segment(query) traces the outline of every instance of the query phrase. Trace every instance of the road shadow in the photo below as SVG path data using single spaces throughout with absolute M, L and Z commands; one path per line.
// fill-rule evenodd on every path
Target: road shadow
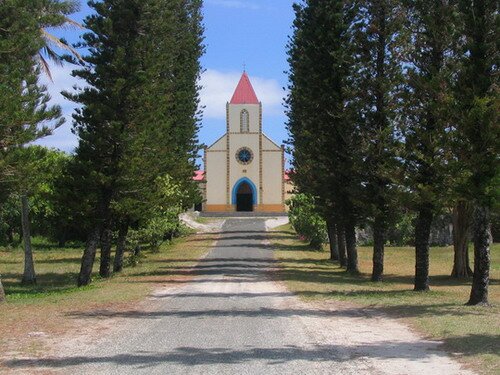
M 437 347 L 427 342 L 405 342 L 388 340 L 370 344 L 362 344 L 346 347 L 338 345 L 320 345 L 305 348 L 291 345 L 275 348 L 260 348 L 250 347 L 243 349 L 230 349 L 222 347 L 218 348 L 204 349 L 193 347 L 179 347 L 167 352 L 155 351 L 138 351 L 134 353 L 126 353 L 107 356 L 88 356 L 56 357 L 44 359 L 14 359 L 3 362 L 7 367 L 13 368 L 39 367 L 56 369 L 93 364 L 100 365 L 127 366 L 138 366 L 142 369 L 171 364 L 190 366 L 201 365 L 230 364 L 241 364 L 249 362 L 262 361 L 269 365 L 291 364 L 295 361 L 305 361 L 313 363 L 322 362 L 335 362 L 339 363 L 351 362 L 359 358 L 377 358 L 385 360 L 396 359 L 400 360 L 403 358 L 412 361 L 419 361 L 438 356 L 446 356 L 442 351 L 432 350 L 431 346 Z

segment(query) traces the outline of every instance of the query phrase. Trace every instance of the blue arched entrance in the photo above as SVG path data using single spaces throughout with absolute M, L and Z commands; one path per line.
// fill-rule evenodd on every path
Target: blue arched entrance
M 236 206 L 236 211 L 254 211 L 254 206 L 257 202 L 257 190 L 255 185 L 248 177 L 243 177 L 235 183 L 232 192 L 232 204 Z

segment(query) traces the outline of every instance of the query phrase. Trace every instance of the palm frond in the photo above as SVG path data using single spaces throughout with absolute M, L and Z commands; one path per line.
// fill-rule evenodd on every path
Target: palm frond
M 44 29 L 41 29 L 41 33 L 43 38 L 46 40 L 47 44 L 51 44 L 55 45 L 59 48 L 68 51 L 73 55 L 81 62 L 83 62 L 83 58 L 81 56 L 72 46 L 66 43 L 65 43 L 55 36 L 49 33 Z
M 56 64 L 59 66 L 63 66 L 63 60 L 61 56 L 56 53 L 53 49 L 48 46 L 43 47 L 43 51 L 49 58 L 51 60 Z
M 48 76 L 51 82 L 53 82 L 53 79 L 51 74 L 49 65 L 45 58 L 43 56 L 41 52 L 39 52 L 35 57 L 35 59 L 43 72 Z
M 79 23 L 75 21 L 68 17 L 64 17 L 65 22 L 64 23 L 65 25 L 69 25 L 76 28 L 83 30 L 86 28 L 84 26 Z

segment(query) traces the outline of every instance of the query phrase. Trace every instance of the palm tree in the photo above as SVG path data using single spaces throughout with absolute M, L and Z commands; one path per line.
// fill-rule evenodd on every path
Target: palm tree
M 57 53 L 57 49 L 68 52 L 81 63 L 83 60 L 79 53 L 67 42 L 63 39 L 58 38 L 46 30 L 50 28 L 72 28 L 84 29 L 79 23 L 69 18 L 68 15 L 76 12 L 79 8 L 79 3 L 74 0 L 48 0 L 40 4 L 40 32 L 44 45 L 35 58 L 42 71 L 52 80 L 50 69 L 47 58 L 58 65 L 63 66 L 64 57 Z

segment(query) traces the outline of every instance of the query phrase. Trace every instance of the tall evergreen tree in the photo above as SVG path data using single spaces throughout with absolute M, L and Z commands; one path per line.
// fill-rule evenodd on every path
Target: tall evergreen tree
M 36 62 L 41 50 L 48 45 L 41 30 L 50 27 L 56 27 L 62 25 L 61 16 L 70 13 L 75 10 L 75 3 L 71 1 L 43 0 L 4 0 L 0 8 L 0 162 L 0 184 L 4 185 L 12 172 L 12 166 L 8 165 L 6 159 L 11 152 L 27 143 L 49 134 L 51 130 L 63 124 L 60 107 L 47 105 L 50 99 L 45 86 L 39 84 L 38 79 L 41 68 Z M 0 283 L 0 295 L 4 293 Z
M 451 276 L 455 278 L 467 278 L 473 275 L 469 259 L 469 248 L 470 232 L 472 224 L 473 205 L 463 197 L 463 194 L 459 194 L 461 195 L 452 211 L 453 238 L 454 258 Z M 460 169 L 463 165 L 463 157 L 461 157 L 457 164 Z M 462 149 L 464 148 L 460 147 L 460 154 L 463 154 Z
M 199 150 L 197 135 L 199 128 L 199 90 L 198 83 L 201 68 L 199 60 L 204 50 L 202 43 L 203 33 L 201 10 L 201 1 L 197 0 L 153 0 L 145 3 L 143 21 L 141 25 L 142 36 L 137 44 L 137 52 L 141 57 L 141 66 L 140 83 L 132 94 L 136 104 L 134 114 L 135 133 L 131 143 L 129 163 L 129 172 L 140 178 L 146 188 L 160 175 L 167 174 L 187 187 L 192 187 L 192 178 L 195 168 L 195 159 Z
M 51 127 L 58 127 L 64 120 L 59 118 L 61 114 L 59 106 L 48 106 L 50 98 L 46 91 L 46 87 L 38 83 L 38 76 L 40 71 L 33 60 L 45 43 L 39 33 L 41 25 L 45 24 L 50 15 L 44 14 L 40 17 L 34 17 L 32 6 L 42 2 L 33 2 L 18 0 L 8 0 L 3 2 L 0 8 L 0 111 L 2 115 L 0 121 L 0 180 L 4 180 L 6 171 L 5 155 L 13 149 L 50 133 Z
M 347 250 L 347 271 L 358 272 L 355 230 L 358 203 L 356 197 L 360 187 L 357 152 L 359 138 L 355 112 L 351 105 L 351 69 L 353 61 L 353 51 L 351 47 L 352 33 L 352 25 L 355 9 L 353 2 L 336 0 L 324 1 L 310 0 L 301 5 L 295 4 L 296 18 L 294 22 L 294 33 L 288 47 L 290 70 L 289 74 L 290 92 L 287 102 L 288 106 L 288 127 L 292 149 L 294 170 L 293 179 L 299 190 L 313 195 L 332 210 L 331 216 L 340 230 L 344 233 Z
M 79 142 L 71 168 L 71 172 L 79 189 L 73 193 L 87 197 L 91 207 L 88 217 L 89 230 L 78 279 L 78 286 L 89 284 L 97 248 L 104 233 L 109 233 L 112 227 L 112 216 L 111 203 L 118 193 L 123 164 L 121 163 L 131 125 L 131 112 L 133 104 L 130 100 L 130 92 L 136 84 L 137 58 L 134 54 L 135 43 L 137 39 L 141 6 L 142 2 L 134 0 L 101 1 L 88 2 L 96 13 L 85 18 L 85 26 L 91 31 L 83 35 L 84 45 L 91 53 L 83 58 L 87 66 L 82 69 L 73 71 L 73 75 L 87 81 L 88 87 L 74 94 L 65 93 L 68 98 L 80 104 L 82 108 L 77 110 L 73 116 L 75 122 L 74 131 L 79 137 Z M 109 248 L 105 241 L 102 249 L 100 273 L 104 277 L 109 276 Z
M 132 222 L 145 223 L 158 213 L 156 206 L 163 204 L 158 199 L 158 192 L 154 190 L 158 177 L 167 175 L 186 193 L 180 205 L 186 208 L 191 205 L 198 190 L 192 179 L 195 168 L 195 159 L 199 149 L 197 137 L 199 126 L 199 90 L 198 83 L 201 69 L 199 59 L 204 51 L 201 1 L 197 0 L 151 0 L 144 3 L 143 15 L 140 23 L 141 35 L 136 45 L 136 54 L 141 56 L 139 82 L 132 94 L 134 104 L 133 119 L 134 124 L 124 160 L 128 170 L 122 180 L 125 187 L 135 180 L 133 188 L 125 189 L 117 201 L 124 218 L 120 220 L 122 234 L 126 233 L 128 225 Z M 119 247 L 115 259 L 115 268 L 119 270 L 123 253 Z
M 415 210 L 417 214 L 415 229 L 415 240 L 416 260 L 414 290 L 419 291 L 429 290 L 429 243 L 431 224 L 436 213 L 440 209 L 449 187 L 449 180 L 447 163 L 449 146 L 450 114 L 451 101 L 450 80 L 454 68 L 451 59 L 455 23 L 453 18 L 456 13 L 456 5 L 448 1 L 416 0 L 411 2 L 408 11 L 408 20 L 411 36 L 411 48 L 408 55 L 407 68 L 407 84 L 404 131 L 405 149 L 404 155 L 406 172 L 405 180 L 408 188 L 411 192 Z
M 89 82 L 90 87 L 74 95 L 66 95 L 84 106 L 74 115 L 76 131 L 80 138 L 71 175 L 83 178 L 74 185 L 90 187 L 84 193 L 93 207 L 90 215 L 88 239 L 82 262 L 78 285 L 89 284 L 97 247 L 101 244 L 100 276 L 108 277 L 111 271 L 111 230 L 119 228 L 119 244 L 113 269 L 118 271 L 122 269 L 123 250 L 128 228 L 132 222 L 142 226 L 163 211 L 156 206 L 163 203 L 157 182 L 159 177 L 168 175 L 176 187 L 181 185 L 186 197 L 180 206 L 187 206 L 189 197 L 195 194 L 196 188 L 192 181 L 197 151 L 198 111 L 198 80 L 200 72 L 199 58 L 202 52 L 201 2 L 197 0 L 151 0 L 145 1 L 122 0 L 118 1 L 90 2 L 97 14 L 87 18 L 85 24 L 92 32 L 84 36 L 86 46 L 90 47 L 90 55 L 84 58 L 89 65 L 84 69 L 73 73 Z
M 398 93 L 402 82 L 401 59 L 402 51 L 405 46 L 402 25 L 404 13 L 400 2 L 391 0 L 363 0 L 358 2 L 359 6 L 355 22 L 356 33 L 353 42 L 357 51 L 357 58 L 354 75 L 356 84 L 356 99 L 359 105 L 361 132 L 363 145 L 360 151 L 363 155 L 363 180 L 366 187 L 365 191 L 364 210 L 372 220 L 374 242 L 373 249 L 373 262 L 372 281 L 381 281 L 383 272 L 384 248 L 387 230 L 392 218 L 391 214 L 395 205 L 395 179 L 398 175 L 397 146 L 395 120 L 399 110 Z
M 498 0 L 477 0 L 471 1 L 459 0 L 459 6 L 461 25 L 461 32 L 464 42 L 461 58 L 457 88 L 457 98 L 460 114 L 458 125 L 459 134 L 464 138 L 463 144 L 466 156 L 462 161 L 468 176 L 461 190 L 466 199 L 474 204 L 472 232 L 474 247 L 474 270 L 472 287 L 468 305 L 488 304 L 488 294 L 490 259 L 489 247 L 491 239 L 491 211 L 498 197 L 500 138 L 500 129 L 498 125 L 499 102 L 498 81 L 498 70 L 499 58 L 498 44 L 500 37 Z

